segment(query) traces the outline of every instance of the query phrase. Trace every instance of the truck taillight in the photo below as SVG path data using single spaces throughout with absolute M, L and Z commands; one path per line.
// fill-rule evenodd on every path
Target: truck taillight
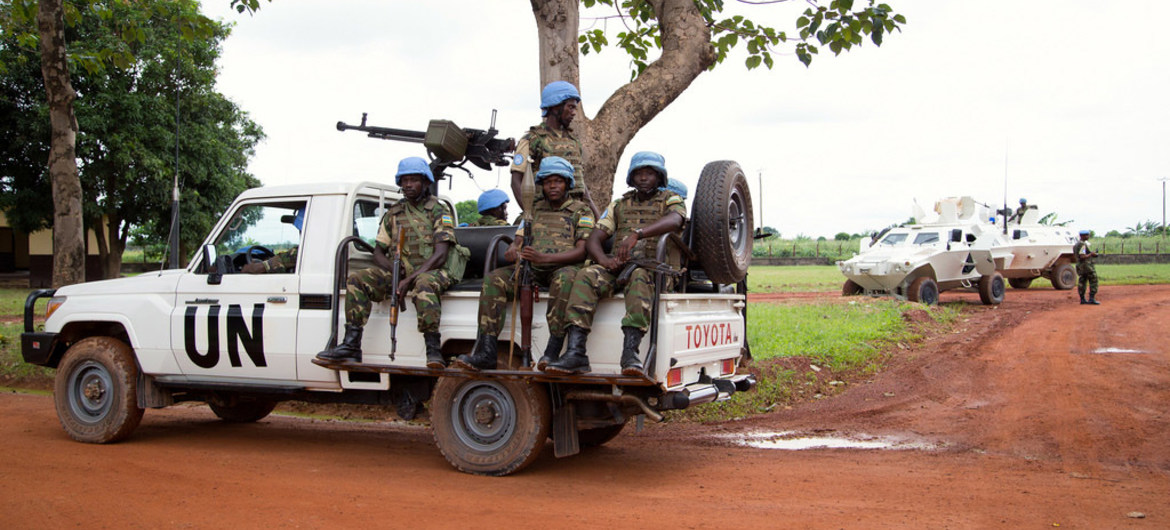
M 734 374 L 735 370 L 735 359 L 724 359 L 721 363 L 721 375 L 727 375 Z
M 682 381 L 682 372 L 681 368 L 676 368 L 669 370 L 667 376 L 667 387 L 670 388 L 681 385 Z

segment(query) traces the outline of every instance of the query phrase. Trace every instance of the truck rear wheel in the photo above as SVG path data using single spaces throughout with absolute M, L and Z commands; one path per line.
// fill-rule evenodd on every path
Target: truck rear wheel
M 1075 268 L 1071 263 L 1062 260 L 1052 269 L 1049 278 L 1055 290 L 1069 290 L 1076 286 L 1077 280 L 1077 276 Z
M 926 276 L 922 276 L 915 279 L 910 285 L 907 292 L 907 297 L 909 301 L 922 303 L 928 305 L 936 305 L 939 297 L 939 291 L 937 283 L 931 278 Z
M 109 443 L 124 439 L 139 425 L 144 411 L 138 407 L 136 389 L 138 370 L 131 348 L 121 341 L 110 337 L 90 337 L 75 343 L 65 354 L 56 374 L 54 389 L 54 401 L 60 423 L 66 432 L 75 440 L 88 443 Z
M 997 305 L 1003 302 L 1006 289 L 1004 279 L 1000 273 L 996 272 L 982 277 L 979 283 L 979 291 L 981 302 L 985 305 Z
M 1012 278 L 1008 279 L 1008 283 L 1012 288 L 1021 290 L 1029 288 L 1035 278 Z
M 277 402 L 266 399 L 248 399 L 237 396 L 230 396 L 223 399 L 208 401 L 209 407 L 217 417 L 226 422 L 233 423 L 250 423 L 258 421 L 268 416 L 275 408 Z
M 578 441 L 581 448 L 599 447 L 610 441 L 619 435 L 625 427 L 626 422 L 617 424 L 601 427 L 578 430 Z
M 693 203 L 694 209 L 691 218 L 693 234 L 693 248 L 708 278 L 718 284 L 733 284 L 745 279 L 751 258 L 753 241 L 753 219 L 751 199 L 746 177 L 737 162 L 731 161 L 717 161 L 706 164 L 700 174 Z
M 430 406 L 434 438 L 442 454 L 456 468 L 464 472 L 481 475 L 502 476 L 521 470 L 537 458 L 549 434 L 551 415 L 548 393 L 544 386 L 536 383 L 514 380 L 482 380 L 457 377 L 441 377 L 436 385 Z

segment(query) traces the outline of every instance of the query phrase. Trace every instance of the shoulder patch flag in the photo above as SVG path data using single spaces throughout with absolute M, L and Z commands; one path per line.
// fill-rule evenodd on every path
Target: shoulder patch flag
M 515 154 L 512 163 L 517 166 L 522 165 L 524 162 L 524 155 L 522 154 Z
M 583 215 L 580 218 L 577 224 L 578 227 L 583 228 L 594 228 L 594 222 L 592 217 Z
M 678 204 L 682 204 L 686 201 L 680 196 L 675 194 L 673 194 L 667 199 L 666 204 L 668 206 Z
M 441 220 L 441 224 L 448 227 L 454 227 L 454 223 L 453 219 L 451 215 L 443 214 Z

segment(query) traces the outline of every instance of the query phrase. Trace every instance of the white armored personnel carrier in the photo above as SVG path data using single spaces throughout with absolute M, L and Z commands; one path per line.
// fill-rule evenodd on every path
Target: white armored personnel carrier
M 836 263 L 847 279 L 842 288 L 843 295 L 890 295 L 902 299 L 930 304 L 937 303 L 940 291 L 959 289 L 978 291 L 983 304 L 998 304 L 1005 298 L 1005 281 L 1017 288 L 1026 288 L 1037 277 L 1048 277 L 1057 289 L 1069 289 L 1076 283 L 1075 271 L 1071 265 L 1072 231 L 1063 227 L 1054 227 L 1038 224 L 1038 210 L 1029 209 L 1018 219 L 996 224 L 994 210 L 966 196 L 937 201 L 929 215 L 915 203 L 914 223 L 884 231 L 871 241 L 863 241 L 861 251 L 856 257 Z

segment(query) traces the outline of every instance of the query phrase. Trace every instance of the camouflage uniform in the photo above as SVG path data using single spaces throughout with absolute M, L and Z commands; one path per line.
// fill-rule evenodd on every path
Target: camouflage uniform
M 297 261 L 298 247 L 294 246 L 287 250 L 277 253 L 271 258 L 262 262 L 265 268 L 265 273 L 278 273 L 293 272 Z
M 1098 278 L 1095 271 L 1095 266 L 1092 261 L 1090 243 L 1086 240 L 1079 240 L 1074 244 L 1073 253 L 1076 258 L 1076 271 L 1078 275 L 1078 291 L 1083 301 L 1087 285 L 1089 291 L 1090 297 L 1095 299 L 1095 296 L 1098 291 Z
M 401 227 L 406 233 L 403 251 L 403 278 L 411 273 L 432 256 L 436 244 L 447 241 L 450 245 L 449 252 L 454 252 L 455 240 L 453 217 L 435 197 L 430 196 L 418 206 L 403 198 L 389 208 L 383 216 L 375 244 L 389 255 L 393 254 L 397 227 Z M 346 310 L 347 324 L 362 326 L 368 321 L 372 302 L 386 300 L 393 293 L 392 272 L 378 267 L 372 267 L 351 273 L 347 279 Z M 441 294 L 454 283 L 449 273 L 441 267 L 418 275 L 406 296 L 413 298 L 418 317 L 418 331 L 424 333 L 438 333 L 441 314 Z
M 534 203 L 533 239 L 532 248 L 544 254 L 560 253 L 572 250 L 578 241 L 587 240 L 594 226 L 591 212 L 585 204 L 579 201 L 568 199 L 555 211 L 547 200 L 541 199 Z M 518 287 L 516 272 L 517 264 L 495 269 L 485 280 L 480 297 L 478 320 L 478 333 L 497 337 L 501 331 L 506 305 Z M 558 334 L 564 329 L 566 306 L 574 277 L 580 268 L 579 264 L 532 265 L 533 282 L 548 289 L 546 318 L 551 333 Z M 518 230 L 516 237 L 523 237 Z
M 644 201 L 637 200 L 636 190 L 631 190 L 613 203 L 597 224 L 597 228 L 614 237 L 614 245 L 618 244 L 635 229 L 649 225 L 671 212 L 677 213 L 685 219 L 686 215 L 685 201 L 675 193 L 660 188 L 652 197 Z M 590 330 L 598 301 L 615 293 L 617 275 L 602 266 L 594 264 L 581 270 L 576 276 L 571 288 L 566 317 L 567 324 Z M 625 295 L 626 314 L 621 323 L 622 327 L 632 327 L 645 332 L 649 327 L 654 286 L 654 274 L 646 269 L 638 268 L 632 273 L 624 291 Z M 638 241 L 631 252 L 631 259 L 655 258 L 658 237 Z M 681 260 L 679 253 L 674 251 L 667 254 L 667 263 L 673 267 L 679 267 Z
M 481 217 L 474 222 L 469 224 L 469 226 L 476 227 L 501 226 L 506 226 L 510 224 L 506 220 L 497 218 L 497 217 L 489 215 L 481 215 Z
M 538 172 L 542 158 L 549 156 L 558 156 L 567 160 L 573 167 L 576 183 L 574 187 L 568 190 L 568 198 L 584 201 L 585 191 L 585 182 L 583 166 L 583 151 L 581 141 L 569 130 L 559 132 L 552 130 L 545 122 L 531 128 L 518 142 L 510 171 L 524 173 L 531 162 L 533 173 Z M 543 190 L 537 185 L 536 199 L 543 198 Z

